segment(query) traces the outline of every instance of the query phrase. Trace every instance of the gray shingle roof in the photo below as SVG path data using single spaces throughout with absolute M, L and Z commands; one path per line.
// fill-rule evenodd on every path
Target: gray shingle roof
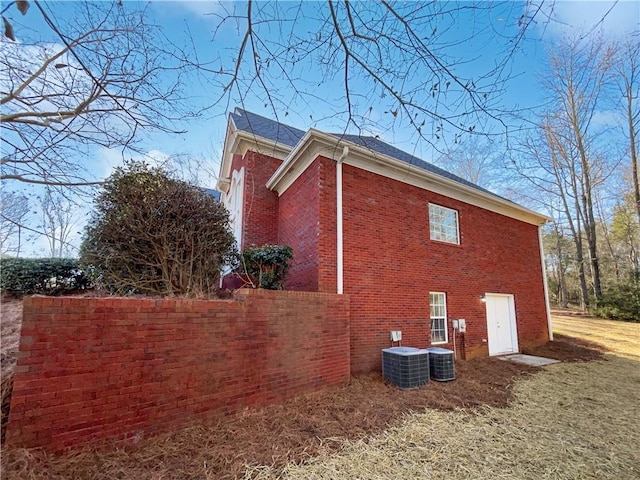
M 203 191 L 208 195 L 213 196 L 216 201 L 220 201 L 221 195 L 222 194 L 218 191 L 213 189 L 207 188 L 202 188 Z
M 343 139 L 364 147 L 370 150 L 393 158 L 464 185 L 497 197 L 502 198 L 494 193 L 423 160 L 409 154 L 374 137 L 345 134 L 328 133 L 338 140 Z M 241 109 L 237 107 L 231 116 L 237 128 L 246 132 L 280 143 L 294 147 L 307 132 Z
M 374 137 L 367 136 L 332 134 L 337 137 L 355 143 L 373 151 L 393 158 L 454 181 L 490 194 L 495 195 L 494 193 L 449 172 L 443 169 L 405 152 Z
M 247 111 L 237 107 L 231 116 L 237 128 L 248 133 L 263 137 L 278 143 L 281 143 L 293 147 L 299 142 L 306 132 L 302 130 L 292 127 Z

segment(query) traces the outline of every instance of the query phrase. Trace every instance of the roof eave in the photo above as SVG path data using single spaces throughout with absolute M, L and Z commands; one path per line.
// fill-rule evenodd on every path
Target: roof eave
M 502 198 L 462 184 L 450 179 L 378 152 L 373 151 L 355 143 L 315 129 L 309 129 L 266 183 L 267 188 L 277 191 L 280 196 L 318 155 L 323 155 L 334 160 L 342 154 L 341 145 L 347 145 L 351 151 L 344 163 L 380 174 L 419 187 L 468 203 L 535 225 L 543 225 L 552 219 Z M 313 156 L 304 155 L 308 150 L 313 150 Z M 296 169 L 297 163 L 306 164 Z M 375 164 L 379 168 L 372 168 Z

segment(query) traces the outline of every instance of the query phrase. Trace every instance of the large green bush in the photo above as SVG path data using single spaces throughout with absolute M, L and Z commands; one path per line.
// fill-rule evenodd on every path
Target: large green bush
M 242 254 L 245 272 L 254 283 L 254 287 L 276 290 L 281 290 L 285 289 L 284 282 L 289 266 L 289 261 L 293 256 L 293 250 L 288 246 L 266 244 L 260 247 L 256 246 L 252 246 L 245 249 Z
M 627 282 L 618 284 L 604 292 L 596 307 L 593 312 L 596 316 L 610 319 L 640 322 L 640 279 L 636 278 Z
M 20 258 L 5 258 L 0 261 L 0 288 L 3 293 L 19 296 L 33 294 L 57 295 L 90 288 L 91 282 L 85 273 L 79 266 L 77 259 L 49 258 L 28 259 Z
M 107 179 L 94 203 L 94 214 L 86 229 L 86 234 L 81 247 L 81 265 L 93 268 L 101 287 L 118 294 L 178 295 L 205 296 L 217 293 L 221 269 L 237 260 L 235 241 L 229 226 L 229 214 L 222 204 L 199 188 L 172 177 L 164 170 L 136 162 L 130 162 L 124 167 L 120 167 Z

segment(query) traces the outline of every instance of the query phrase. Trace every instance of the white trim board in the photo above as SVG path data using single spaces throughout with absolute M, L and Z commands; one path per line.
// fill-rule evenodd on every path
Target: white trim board
M 310 129 L 267 182 L 267 188 L 277 191 L 279 195 L 285 192 L 316 158 L 321 155 L 336 161 L 342 152 L 341 145 L 349 146 L 350 154 L 342 163 L 349 165 L 457 200 L 534 225 L 541 225 L 547 222 L 550 218 L 509 201 L 407 163 L 371 150 L 346 140 L 316 130 Z

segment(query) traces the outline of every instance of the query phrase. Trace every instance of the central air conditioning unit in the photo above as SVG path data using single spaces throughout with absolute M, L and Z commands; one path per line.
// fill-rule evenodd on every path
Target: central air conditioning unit
M 451 350 L 439 347 L 430 347 L 426 349 L 429 353 L 430 379 L 437 381 L 450 381 L 455 379 L 454 356 L 454 352 Z
M 429 355 L 427 350 L 410 347 L 393 347 L 382 350 L 382 366 L 383 376 L 392 383 L 401 389 L 416 388 L 428 383 L 430 374 L 429 369 Z

